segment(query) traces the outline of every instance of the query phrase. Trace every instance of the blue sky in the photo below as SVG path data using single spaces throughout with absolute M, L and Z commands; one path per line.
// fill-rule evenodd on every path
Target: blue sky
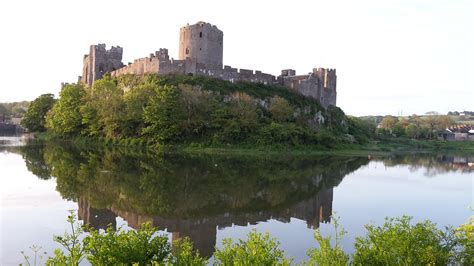
M 61 82 L 74 82 L 81 73 L 82 59 L 90 44 L 103 43 L 124 46 L 124 63 L 143 57 L 161 48 L 169 48 L 170 56 L 178 58 L 179 28 L 187 23 L 206 21 L 216 25 L 224 32 L 224 64 L 239 68 L 254 69 L 277 75 L 281 69 L 292 68 L 301 74 L 308 72 L 314 67 L 336 68 L 338 76 L 338 104 L 346 113 L 354 115 L 381 114 L 420 114 L 433 110 L 444 113 L 450 110 L 474 110 L 473 53 L 473 3 L 469 0 L 423 1 L 419 0 L 405 1 L 314 1 L 152 1 L 20 1 L 0 2 L 0 24 L 2 28 L 2 40 L 0 50 L 2 81 L 0 87 L 0 102 L 33 99 L 43 93 L 59 93 Z

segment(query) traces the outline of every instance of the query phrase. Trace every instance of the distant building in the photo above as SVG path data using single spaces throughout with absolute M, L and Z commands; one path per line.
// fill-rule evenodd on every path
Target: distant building
M 439 139 L 442 140 L 454 141 L 455 140 L 455 136 L 454 133 L 449 130 L 450 129 L 446 129 L 440 132 L 439 133 Z
M 233 82 L 253 82 L 271 85 L 283 85 L 304 95 L 318 100 L 324 108 L 336 104 L 337 93 L 336 88 L 336 69 L 314 68 L 309 74 L 297 75 L 294 69 L 283 69 L 278 77 L 257 70 L 239 69 L 223 65 L 223 32 L 214 25 L 204 22 L 199 22 L 193 25 L 186 25 L 180 29 L 179 52 L 179 60 L 171 59 L 168 54 L 168 49 L 161 48 L 147 57 L 135 59 L 133 63 L 123 64 L 122 59 L 123 48 L 119 46 L 107 50 L 105 44 L 91 45 L 89 54 L 85 55 L 83 61 L 83 73 L 79 80 L 87 86 L 91 86 L 94 81 L 101 78 L 106 73 L 110 73 L 112 77 L 128 74 L 142 75 L 147 73 L 193 75 L 213 77 Z
M 474 127 L 466 125 L 455 125 L 448 128 L 440 134 L 444 135 L 443 136 L 443 139 L 448 140 L 464 141 L 467 140 L 474 140 Z

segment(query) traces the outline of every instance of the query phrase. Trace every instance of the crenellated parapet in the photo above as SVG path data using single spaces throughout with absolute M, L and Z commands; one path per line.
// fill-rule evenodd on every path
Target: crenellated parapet
M 146 57 L 134 60 L 134 62 L 123 65 L 122 60 L 123 47 L 113 45 L 108 51 L 105 44 L 91 45 L 89 54 L 84 56 L 83 76 L 79 79 L 86 85 L 91 86 L 94 80 L 100 79 L 108 71 L 112 77 L 128 74 L 142 75 L 151 73 L 162 74 L 173 74 L 206 76 L 226 80 L 232 82 L 249 82 L 262 83 L 268 85 L 281 85 L 317 100 L 326 108 L 331 105 L 336 105 L 337 94 L 336 87 L 337 77 L 335 69 L 321 68 L 315 68 L 309 74 L 301 75 L 296 75 L 296 71 L 292 69 L 284 69 L 278 77 L 258 70 L 243 69 L 233 68 L 229 66 L 223 66 L 223 33 L 214 25 L 203 22 L 199 22 L 193 25 L 188 25 L 180 29 L 179 60 L 171 59 L 166 48 L 162 48 Z
M 281 71 L 281 75 L 277 79 L 279 83 L 304 95 L 318 100 L 325 109 L 330 105 L 336 105 L 337 92 L 336 89 L 336 82 L 337 78 L 335 69 L 318 68 L 314 68 L 312 73 L 304 75 L 296 75 L 296 71 L 289 69 L 285 69 Z
M 105 73 L 109 73 L 123 67 L 122 58 L 123 49 L 119 46 L 112 46 L 108 51 L 105 44 L 99 44 L 97 45 L 91 45 L 90 48 L 89 54 L 84 55 L 83 64 L 83 73 L 80 79 L 82 83 L 90 87 L 94 81 L 101 78 Z

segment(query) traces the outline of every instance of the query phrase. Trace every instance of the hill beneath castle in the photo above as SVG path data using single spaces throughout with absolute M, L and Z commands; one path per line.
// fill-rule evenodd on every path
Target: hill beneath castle
M 233 145 L 237 144 L 246 145 L 318 145 L 328 147 L 341 143 L 363 143 L 371 137 L 371 131 L 357 119 L 347 117 L 339 107 L 331 106 L 326 109 L 322 107 L 317 100 L 302 95 L 285 87 L 243 82 L 237 83 L 201 76 L 167 75 L 149 74 L 145 75 L 124 75 L 112 79 L 108 76 L 94 82 L 90 88 L 79 84 L 68 84 L 61 90 L 60 97 L 46 116 L 45 125 L 49 132 L 63 138 L 80 137 L 95 138 L 119 143 L 168 144 Z

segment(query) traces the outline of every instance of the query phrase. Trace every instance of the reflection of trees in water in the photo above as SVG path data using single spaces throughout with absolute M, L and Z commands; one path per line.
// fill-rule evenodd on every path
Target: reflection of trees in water
M 44 179 L 54 176 L 57 182 L 57 189 L 65 199 L 78 201 L 80 219 L 98 228 L 103 228 L 108 224 L 116 225 L 115 216 L 120 216 L 126 220 L 130 226 L 135 228 L 145 221 L 152 221 L 154 225 L 172 232 L 173 237 L 190 236 L 204 255 L 210 256 L 214 249 L 217 228 L 229 226 L 233 224 L 245 225 L 273 219 L 288 222 L 292 217 L 307 221 L 307 226 L 317 228 L 320 222 L 329 222 L 332 209 L 333 187 L 339 184 L 344 176 L 367 164 L 369 159 L 361 157 L 335 157 L 323 156 L 307 158 L 275 158 L 267 159 L 242 157 L 165 155 L 159 156 L 145 153 L 141 151 L 115 148 L 107 149 L 80 149 L 76 146 L 48 144 L 41 146 L 25 146 L 18 150 L 25 160 L 28 170 Z M 393 156 L 381 159 L 386 166 L 406 165 L 412 170 L 421 168 L 428 169 L 429 173 L 438 173 L 456 170 L 451 165 L 461 160 L 446 156 L 411 155 L 407 156 Z
M 408 155 L 394 155 L 380 159 L 383 161 L 384 165 L 389 167 L 402 165 L 407 167 L 412 172 L 418 171 L 424 168 L 425 172 L 424 175 L 430 177 L 450 172 L 454 172 L 469 173 L 474 172 L 474 157 L 467 157 L 447 155 L 412 154 Z
M 173 237 L 190 236 L 205 255 L 211 255 L 215 244 L 216 228 L 229 226 L 233 224 L 245 225 L 273 219 L 288 222 L 291 217 L 305 220 L 309 227 L 318 227 L 320 222 L 329 222 L 332 209 L 332 188 L 339 183 L 345 175 L 357 169 L 368 162 L 367 158 L 333 157 L 321 157 L 298 159 L 279 158 L 267 159 L 213 156 L 184 156 L 172 155 L 156 156 L 139 152 L 129 152 L 114 149 L 98 150 L 80 150 L 75 146 L 48 145 L 23 149 L 25 161 L 32 166 L 29 170 L 35 173 L 45 170 L 40 175 L 56 177 L 57 189 L 65 199 L 77 201 L 79 206 L 79 216 L 93 225 L 102 228 L 111 222 L 115 226 L 115 217 L 120 216 L 127 220 L 130 226 L 135 227 L 146 221 L 152 221 L 155 225 L 173 232 Z
M 30 170 L 34 173 L 43 171 L 42 176 L 52 175 L 57 178 L 57 189 L 65 199 L 76 200 L 85 196 L 94 207 L 114 206 L 119 209 L 132 210 L 144 214 L 158 214 L 181 217 L 199 216 L 204 213 L 209 214 L 218 213 L 224 208 L 236 212 L 258 210 L 262 208 L 275 208 L 307 198 L 324 187 L 331 187 L 338 184 L 344 175 L 355 170 L 361 165 L 367 163 L 367 159 L 343 157 L 339 158 L 323 157 L 308 159 L 278 159 L 232 158 L 205 156 L 179 156 L 175 155 L 155 156 L 137 152 L 129 153 L 119 150 L 80 150 L 72 146 L 47 145 L 42 147 L 34 147 L 24 150 L 25 161 L 32 166 Z

